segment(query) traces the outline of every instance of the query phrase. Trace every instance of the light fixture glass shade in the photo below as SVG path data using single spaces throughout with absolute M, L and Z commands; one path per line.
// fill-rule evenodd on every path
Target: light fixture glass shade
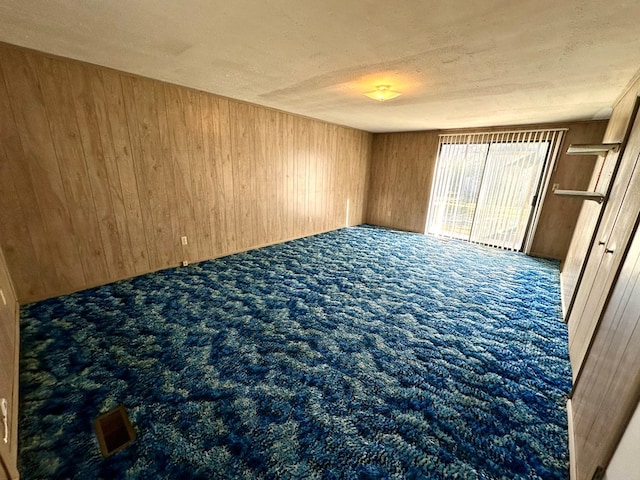
M 401 95 L 401 93 L 391 90 L 389 85 L 377 85 L 375 91 L 365 93 L 364 95 L 368 96 L 368 97 L 382 102 L 388 100 L 395 98 Z

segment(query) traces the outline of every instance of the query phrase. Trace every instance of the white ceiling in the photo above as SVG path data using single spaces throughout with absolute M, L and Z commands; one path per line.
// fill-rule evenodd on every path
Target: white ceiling
M 0 0 L 0 40 L 291 112 L 375 132 L 518 124 L 608 117 L 612 104 L 640 67 L 640 1 L 615 0 L 357 0 Z M 390 102 L 378 103 L 362 95 L 379 84 L 389 84 L 404 95 Z

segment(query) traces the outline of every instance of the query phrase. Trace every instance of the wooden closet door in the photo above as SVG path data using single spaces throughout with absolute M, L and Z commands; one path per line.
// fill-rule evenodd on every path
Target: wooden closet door
M 2 415 L 0 415 L 0 455 L 6 459 L 10 457 L 10 442 L 4 443 L 5 432 L 9 440 L 11 439 L 11 428 L 13 427 L 11 419 L 11 413 L 13 408 L 14 373 L 15 369 L 14 358 L 15 360 L 15 346 L 12 344 L 15 337 L 15 329 L 13 316 L 8 306 L 4 306 L 0 298 L 0 397 L 6 400 L 8 405 L 9 413 L 7 421 L 8 431 L 6 433 L 2 422 Z
M 0 389 L 0 398 L 6 399 L 8 411 L 7 426 L 6 432 L 0 414 L 0 478 L 17 478 L 18 474 L 16 469 L 17 457 L 17 419 L 18 397 L 17 387 L 18 351 L 18 317 L 19 313 L 14 290 L 10 280 L 2 252 L 0 249 Z M 3 441 L 6 434 L 7 442 Z
M 568 318 L 569 340 L 569 350 L 574 382 L 578 378 L 593 337 L 597 330 L 599 321 L 629 245 L 640 207 L 640 112 L 636 118 L 608 199 L 600 226 L 579 287 L 573 307 Z
M 595 337 L 570 401 L 573 423 L 572 433 L 573 449 L 571 461 L 574 480 L 591 480 L 598 467 L 604 470 L 609 462 L 640 397 L 640 234 L 636 231 Z

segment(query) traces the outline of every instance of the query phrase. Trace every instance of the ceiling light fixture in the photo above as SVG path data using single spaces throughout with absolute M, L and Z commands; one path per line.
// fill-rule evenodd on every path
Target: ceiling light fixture
M 401 93 L 391 90 L 389 85 L 377 85 L 375 91 L 365 93 L 364 95 L 368 96 L 368 97 L 382 102 L 388 100 L 395 98 L 401 95 Z

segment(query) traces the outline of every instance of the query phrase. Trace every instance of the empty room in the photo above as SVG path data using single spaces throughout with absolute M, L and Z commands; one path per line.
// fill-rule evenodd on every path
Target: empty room
M 640 480 L 640 43 L 638 2 L 532 1 L 291 1 L 0 1 L 0 479 L 447 479 Z

